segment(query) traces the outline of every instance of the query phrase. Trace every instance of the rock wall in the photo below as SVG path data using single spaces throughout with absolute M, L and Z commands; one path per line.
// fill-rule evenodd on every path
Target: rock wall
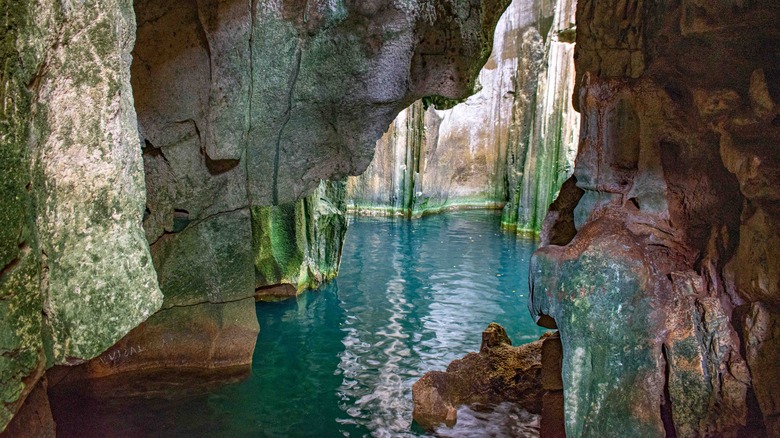
M 332 183 L 318 187 L 322 178 L 337 178 L 361 172 L 369 164 L 377 137 L 399 110 L 426 93 L 460 98 L 472 92 L 474 77 L 492 44 L 492 30 L 507 2 L 489 1 L 468 3 L 443 1 L 305 2 L 185 1 L 137 0 L 138 42 L 133 53 L 132 78 L 141 135 L 148 196 L 144 227 L 165 299 L 164 308 L 245 301 L 243 313 L 254 307 L 247 298 L 269 299 L 292 295 L 336 275 L 346 224 L 343 217 L 343 185 Z M 253 343 L 236 345 L 235 366 L 249 362 Z
M 554 13 L 551 18 L 552 22 L 546 35 L 527 32 L 523 35 L 520 65 L 534 66 L 517 76 L 515 90 L 527 90 L 523 93 L 516 92 L 510 113 L 512 118 L 508 135 L 510 147 L 507 156 L 506 175 L 507 201 L 501 221 L 504 225 L 521 233 L 539 233 L 548 207 L 556 197 L 562 185 L 572 175 L 577 148 L 580 117 L 573 107 L 571 98 L 575 80 L 574 57 L 574 44 L 576 0 L 557 0 L 551 3 Z
M 338 272 L 343 244 L 347 228 L 344 181 L 337 182 L 323 181 L 313 194 L 294 203 L 277 206 L 252 208 L 256 282 L 256 299 L 266 296 L 280 285 L 287 285 L 293 294 L 317 287 L 324 282 L 335 278 Z
M 507 227 L 529 232 L 539 232 L 544 214 L 561 185 L 572 173 L 579 120 L 569 101 L 574 84 L 573 43 L 575 2 L 543 0 L 529 1 L 514 0 L 498 23 L 492 54 L 478 77 L 479 91 L 461 103 L 452 100 L 430 99 L 419 101 L 400 113 L 377 144 L 377 151 L 370 167 L 361 176 L 349 178 L 348 191 L 349 209 L 361 214 L 382 214 L 415 216 L 452 208 L 505 208 L 503 222 Z M 455 105 L 450 109 L 435 108 Z
M 461 119 L 469 117 L 464 103 L 451 110 L 441 111 L 417 101 L 399 114 L 379 141 L 374 159 L 366 172 L 359 177 L 349 177 L 347 196 L 350 210 L 360 214 L 420 216 L 424 214 L 454 208 L 500 208 L 503 204 L 503 188 L 499 174 L 506 146 L 490 136 L 493 132 L 484 132 L 484 127 L 466 123 Z M 500 103 L 500 99 L 478 105 L 471 110 L 480 114 L 488 108 L 484 105 Z M 485 97 L 482 90 L 477 96 Z
M 738 2 L 729 0 L 662 2 L 581 0 L 577 7 L 577 22 L 590 24 L 577 29 L 575 99 L 583 118 L 576 168 L 545 220 L 541 247 L 532 259 L 530 310 L 542 325 L 559 327 L 563 348 L 566 436 L 780 436 L 777 383 L 780 379 L 778 333 L 780 275 L 777 270 L 780 203 L 779 88 L 778 54 L 780 5 L 773 1 Z
M 305 201 L 295 208 L 295 251 L 276 277 L 263 271 L 270 263 L 254 243 L 277 232 L 262 220 L 265 206 L 288 212 L 287 205 L 314 192 L 321 180 L 360 172 L 369 164 L 376 139 L 398 111 L 426 94 L 460 99 L 472 92 L 475 77 L 492 44 L 492 31 L 508 0 L 488 0 L 473 2 L 391 0 L 326 2 L 209 0 L 172 2 L 153 0 L 18 1 L 0 1 L 0 37 L 3 63 L 0 122 L 0 164 L 2 171 L 0 222 L 0 431 L 5 427 L 47 367 L 57 364 L 76 365 L 99 355 L 154 356 L 145 365 L 218 367 L 239 364 L 251 353 L 257 328 L 252 302 L 258 285 L 274 282 L 310 285 L 331 275 L 337 265 L 339 241 L 338 201 Z M 133 344 L 135 334 L 106 350 L 163 306 L 162 310 L 136 330 L 151 344 Z M 306 275 L 291 276 L 286 269 L 300 259 Z M 105 367 L 109 374 L 123 367 Z
M 140 227 L 145 196 L 142 164 L 129 77 L 130 52 L 134 41 L 135 19 L 129 1 L 91 0 L 76 3 L 39 0 L 1 2 L 0 37 L 3 63 L 0 122 L 0 166 L 3 178 L 0 188 L 0 348 L 0 430 L 4 429 L 47 367 L 56 364 L 75 364 L 100 354 L 160 307 L 162 301 L 148 248 Z

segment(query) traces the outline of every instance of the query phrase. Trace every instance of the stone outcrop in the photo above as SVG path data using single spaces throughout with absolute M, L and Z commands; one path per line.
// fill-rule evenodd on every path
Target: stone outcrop
M 492 322 L 482 334 L 482 343 L 479 353 L 470 353 L 462 359 L 453 361 L 447 368 L 446 372 L 432 371 L 427 373 L 413 385 L 414 419 L 422 427 L 430 429 L 440 424 L 453 425 L 457 422 L 457 408 L 462 405 L 478 404 L 490 406 L 509 401 L 518 404 L 531 413 L 541 414 L 543 393 L 542 382 L 542 340 L 519 346 L 513 347 L 502 326 Z
M 498 23 L 491 56 L 478 77 L 479 91 L 461 103 L 452 100 L 424 99 L 402 111 L 379 141 L 373 163 L 363 175 L 349 178 L 348 195 L 350 209 L 360 214 L 382 214 L 416 216 L 452 208 L 505 208 L 503 219 L 505 226 L 525 232 L 539 232 L 546 209 L 562 184 L 572 173 L 579 119 L 569 102 L 574 83 L 573 44 L 575 2 L 569 1 L 536 0 L 529 1 L 514 0 Z
M 780 168 L 777 53 L 765 48 L 778 46 L 780 35 L 773 24 L 780 18 L 780 5 L 771 1 L 742 2 L 685 0 L 678 2 L 605 1 L 580 0 L 576 20 L 589 25 L 577 27 L 575 103 L 583 118 L 574 177 L 565 185 L 544 224 L 543 244 L 532 260 L 530 310 L 542 325 L 559 328 L 563 347 L 563 378 L 567 436 L 779 436 L 776 382 L 780 381 L 780 368 L 768 365 L 777 355 L 778 286 L 780 279 L 777 268 Z
M 264 3 L 198 1 L 173 4 L 159 0 L 138 0 L 135 5 L 139 24 L 133 71 L 133 88 L 147 155 L 147 174 L 155 174 L 160 188 L 150 191 L 150 215 L 145 226 L 151 241 L 169 228 L 176 210 L 185 210 L 194 218 L 251 205 L 261 206 L 294 201 L 313 190 L 320 180 L 360 173 L 370 164 L 375 142 L 398 112 L 416 99 L 432 94 L 461 99 L 472 92 L 475 77 L 490 52 L 493 28 L 508 2 L 487 1 L 465 4 L 436 1 L 390 1 L 315 3 L 300 2 Z
M 259 329 L 254 301 L 293 297 L 307 288 L 313 288 L 336 276 L 346 229 L 343 182 L 323 182 L 314 193 L 296 202 L 275 206 L 251 208 L 252 240 L 247 242 L 221 240 L 218 233 L 229 229 L 230 223 L 228 214 L 182 229 L 176 253 L 162 251 L 156 254 L 172 266 L 155 261 L 160 273 L 160 284 L 165 296 L 163 308 L 101 355 L 68 373 L 67 383 L 125 374 L 125 380 L 146 379 L 149 371 L 182 368 L 209 370 L 225 369 L 227 379 L 232 379 L 233 369 L 249 369 Z M 194 280 L 203 275 L 196 269 L 209 269 L 208 283 L 200 284 Z M 243 252 L 254 263 L 249 274 L 241 263 Z M 245 214 L 245 210 L 239 210 L 236 214 Z
M 312 289 L 336 277 L 341 257 L 341 252 L 347 228 L 345 197 L 345 182 L 335 182 L 323 181 L 313 194 L 294 203 L 277 206 L 252 208 L 253 240 L 255 259 L 255 275 L 256 299 L 269 295 L 265 293 L 281 286 L 289 286 L 295 294 L 307 289 Z
M 251 358 L 253 324 L 248 319 L 257 286 L 277 281 L 301 287 L 331 276 L 337 266 L 339 222 L 329 209 L 338 209 L 338 201 L 304 205 L 296 217 L 296 247 L 277 277 L 258 279 L 256 261 L 267 248 L 256 248 L 253 231 L 264 230 L 257 209 L 297 202 L 314 191 L 321 180 L 360 172 L 369 164 L 376 139 L 400 110 L 427 94 L 461 99 L 473 91 L 475 77 L 492 44 L 492 30 L 508 1 L 498 0 L 465 3 L 444 1 L 290 2 L 201 1 L 97 0 L 70 2 L 9 0 L 0 6 L 0 36 L 3 63 L 0 162 L 3 178 L 0 214 L 0 353 L 0 430 L 6 426 L 47 367 L 57 364 L 75 365 L 98 356 L 163 306 L 163 310 L 123 341 L 132 352 L 134 336 L 156 331 L 164 324 L 203 316 L 192 328 L 203 332 L 205 345 L 225 345 L 219 331 L 236 329 L 245 342 L 225 357 Z M 189 338 L 181 341 L 187 351 L 200 351 Z M 301 259 L 297 277 L 285 270 Z M 171 326 L 173 337 L 188 335 Z

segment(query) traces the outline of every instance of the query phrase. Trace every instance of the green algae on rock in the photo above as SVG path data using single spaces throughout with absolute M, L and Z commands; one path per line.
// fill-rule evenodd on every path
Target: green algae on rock
M 135 22 L 129 1 L 90 1 L 69 5 L 43 0 L 35 2 L 2 2 L 3 108 L 0 125 L 3 176 L 0 245 L 3 344 L 0 374 L 5 390 L 0 417 L 0 429 L 4 428 L 45 368 L 55 363 L 76 363 L 95 357 L 159 308 L 162 298 L 140 225 L 145 195 L 135 115 L 129 83 L 129 55 L 134 39 Z
M 264 288 L 275 285 L 290 284 L 297 292 L 315 288 L 323 283 L 336 277 L 341 255 L 341 249 L 347 228 L 345 201 L 345 182 L 323 181 L 313 194 L 294 203 L 270 207 L 252 207 L 252 216 L 254 259 L 256 296 L 262 297 Z
M 46 59 L 45 73 L 39 77 L 35 110 L 38 128 L 33 133 L 33 176 L 31 188 L 36 204 L 38 245 L 43 257 L 43 310 L 53 338 L 53 354 L 56 364 L 89 359 L 102 352 L 159 308 L 161 297 L 148 248 L 140 228 L 145 199 L 143 173 L 134 107 L 130 87 L 129 55 L 134 41 L 134 18 L 129 1 L 92 1 L 59 10 L 54 14 L 63 26 L 55 39 L 58 43 Z
M 547 5 L 548 10 L 554 11 L 550 18 L 551 24 L 546 34 L 524 33 L 521 48 L 522 58 L 527 60 L 528 69 L 517 77 L 516 88 L 529 94 L 515 93 L 511 111 L 512 123 L 508 134 L 509 148 L 507 155 L 507 204 L 504 209 L 502 221 L 505 226 L 522 234 L 537 234 L 541 231 L 547 208 L 557 196 L 561 187 L 573 172 L 578 140 L 580 117 L 571 104 L 575 77 L 574 58 L 574 44 L 569 40 L 560 36 L 575 29 L 576 0 L 558 0 Z M 539 32 L 545 32 L 541 26 Z
M 165 298 L 163 308 L 192 305 L 203 303 L 222 303 L 247 298 L 253 294 L 252 257 L 252 241 L 247 238 L 251 232 L 250 215 L 247 208 L 212 216 L 207 220 L 190 223 L 179 233 L 163 235 L 151 248 L 161 288 Z M 226 234 L 241 237 L 236 239 L 226 239 L 220 238 Z

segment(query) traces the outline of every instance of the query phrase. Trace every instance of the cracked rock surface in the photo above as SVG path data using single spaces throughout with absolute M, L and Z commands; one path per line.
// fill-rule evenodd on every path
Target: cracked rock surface
M 577 89 L 574 102 L 583 116 L 579 150 L 573 177 L 563 188 L 544 223 L 542 243 L 532 260 L 530 309 L 541 325 L 560 328 L 567 437 L 603 436 L 780 436 L 777 396 L 780 368 L 767 364 L 778 357 L 777 329 L 779 320 L 780 276 L 777 269 L 780 210 L 780 133 L 777 102 L 780 98 L 778 60 L 780 5 L 773 1 L 740 2 L 732 0 L 663 2 L 580 0 L 577 11 L 577 37 Z

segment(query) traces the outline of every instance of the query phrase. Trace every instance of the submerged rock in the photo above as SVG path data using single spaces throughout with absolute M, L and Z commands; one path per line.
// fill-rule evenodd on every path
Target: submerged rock
M 532 413 L 538 414 L 542 412 L 542 340 L 537 341 L 517 347 L 513 347 L 503 327 L 492 322 L 482 334 L 483 341 L 479 353 L 470 353 L 462 359 L 453 361 L 447 368 L 447 372 L 433 371 L 427 373 L 413 385 L 414 420 L 424 428 L 431 429 L 440 424 L 451 426 L 456 423 L 458 407 L 462 405 L 498 405 L 504 402 L 512 402 Z

